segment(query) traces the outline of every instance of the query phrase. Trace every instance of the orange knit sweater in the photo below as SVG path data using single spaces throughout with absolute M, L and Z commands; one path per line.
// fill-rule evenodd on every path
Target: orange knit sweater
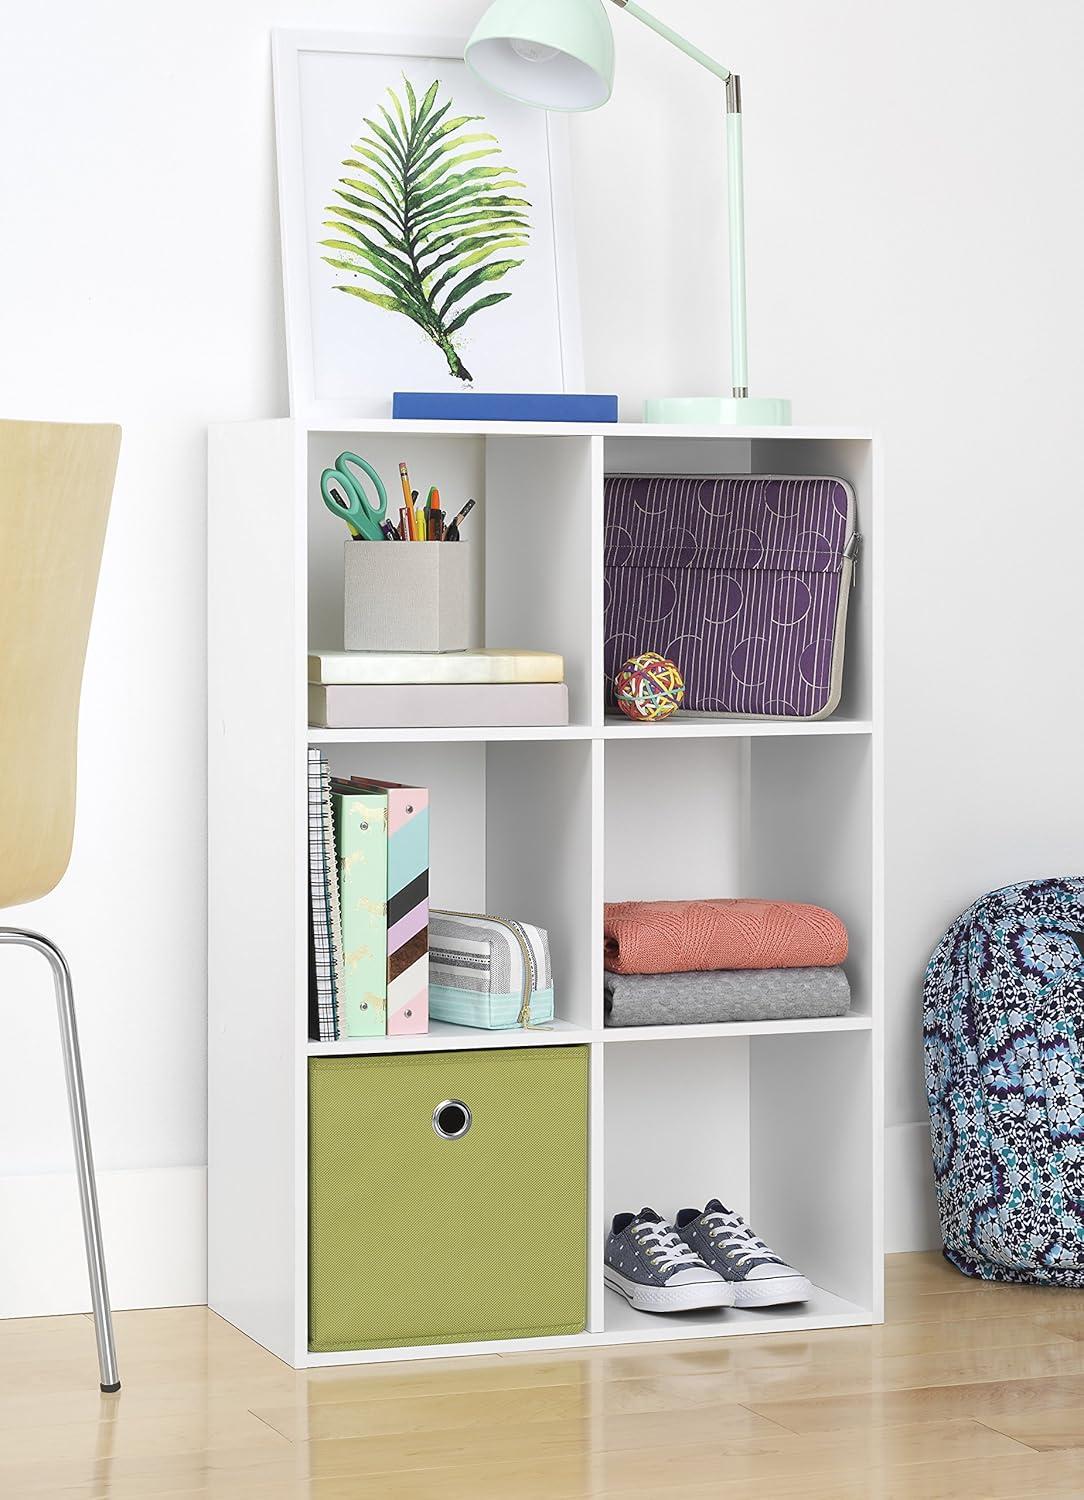
M 847 932 L 840 919 L 825 909 L 801 903 L 741 898 L 700 900 L 607 903 L 604 920 L 606 969 L 615 973 L 644 974 L 730 969 L 786 968 L 838 965 L 847 957 Z

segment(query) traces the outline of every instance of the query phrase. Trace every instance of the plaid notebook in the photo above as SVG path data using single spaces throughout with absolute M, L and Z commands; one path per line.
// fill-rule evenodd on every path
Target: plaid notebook
M 340 1018 L 342 951 L 338 882 L 330 794 L 330 773 L 326 758 L 319 748 L 310 748 L 308 755 L 308 815 L 310 888 L 309 1011 L 309 1033 L 311 1040 L 337 1041 L 343 1033 Z

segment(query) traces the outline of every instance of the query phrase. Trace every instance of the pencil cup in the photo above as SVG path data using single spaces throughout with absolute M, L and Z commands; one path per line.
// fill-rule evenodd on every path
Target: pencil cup
M 344 646 L 346 650 L 447 652 L 479 648 L 483 645 L 483 598 L 474 545 L 469 542 L 450 543 L 428 542 L 403 543 L 348 540 L 345 544 L 344 603 Z

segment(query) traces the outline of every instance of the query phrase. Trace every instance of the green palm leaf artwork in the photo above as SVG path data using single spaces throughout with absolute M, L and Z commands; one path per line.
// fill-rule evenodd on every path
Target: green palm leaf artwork
M 351 174 L 340 179 L 323 228 L 334 236 L 320 241 L 328 265 L 353 277 L 335 288 L 382 309 L 410 318 L 441 351 L 453 376 L 467 383 L 473 380 L 457 349 L 457 337 L 475 315 L 506 301 L 513 293 L 488 289 L 524 262 L 514 254 L 530 243 L 529 200 L 516 194 L 526 190 L 511 167 L 493 161 L 503 153 L 495 135 L 475 127 L 486 122 L 481 115 L 454 115 L 452 98 L 439 102 L 440 80 L 434 80 L 421 99 L 404 74 L 402 95 L 388 87 L 389 104 L 380 104 L 344 164 Z

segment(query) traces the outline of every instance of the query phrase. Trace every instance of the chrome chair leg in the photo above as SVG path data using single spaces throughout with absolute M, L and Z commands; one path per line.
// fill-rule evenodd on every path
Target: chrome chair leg
M 120 1389 L 89 1130 L 70 973 L 66 961 L 58 948 L 42 935 L 17 929 L 0 928 L 0 943 L 20 944 L 40 953 L 49 963 L 53 972 L 80 1198 L 102 1392 L 112 1393 Z

